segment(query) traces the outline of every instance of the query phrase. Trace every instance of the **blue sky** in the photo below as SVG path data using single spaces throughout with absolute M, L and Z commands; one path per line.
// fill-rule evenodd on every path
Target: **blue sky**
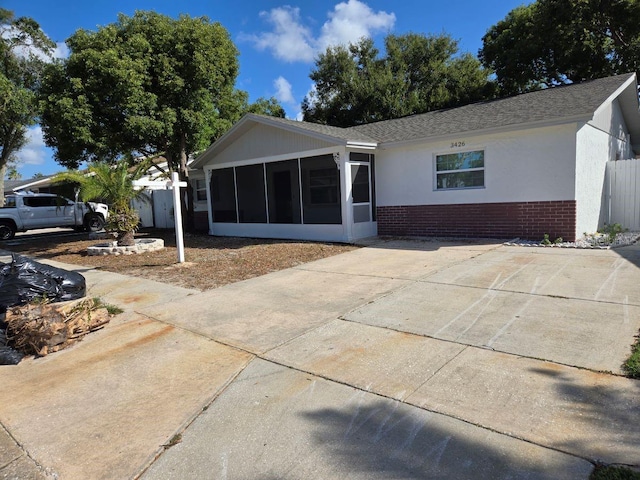
M 175 18 L 182 12 L 192 16 L 205 16 L 224 25 L 239 50 L 240 71 L 236 86 L 249 92 L 251 102 L 260 97 L 276 96 L 285 108 L 288 118 L 297 118 L 300 113 L 300 104 L 313 85 L 308 76 L 314 65 L 314 56 L 329 45 L 352 42 L 363 36 L 372 37 L 379 45 L 386 34 L 422 33 L 433 34 L 447 33 L 459 41 L 461 51 L 476 54 L 481 45 L 481 39 L 489 27 L 505 17 L 510 10 L 522 4 L 529 4 L 530 0 L 449 0 L 445 2 L 429 0 L 335 0 L 331 1 L 269 0 L 134 0 L 0 0 L 0 5 L 20 16 L 27 16 L 36 20 L 47 35 L 59 44 L 58 54 L 63 57 L 69 54 L 63 42 L 79 28 L 90 30 L 115 22 L 119 13 L 130 15 L 136 10 L 153 10 Z M 44 146 L 39 128 L 30 130 L 30 143 L 19 152 L 20 163 L 18 169 L 23 178 L 30 178 L 36 171 L 47 175 L 62 170 L 52 159 L 52 152 Z

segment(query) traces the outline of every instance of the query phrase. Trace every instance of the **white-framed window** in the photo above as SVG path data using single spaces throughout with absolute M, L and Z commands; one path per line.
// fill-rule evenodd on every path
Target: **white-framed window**
M 206 181 L 203 179 L 196 179 L 195 182 L 195 190 L 196 196 L 195 194 L 196 201 L 205 201 L 207 200 L 206 193 Z
M 435 156 L 435 190 L 478 188 L 483 188 L 485 184 L 484 176 L 485 172 L 485 159 L 484 150 L 469 151 L 443 154 L 439 154 Z

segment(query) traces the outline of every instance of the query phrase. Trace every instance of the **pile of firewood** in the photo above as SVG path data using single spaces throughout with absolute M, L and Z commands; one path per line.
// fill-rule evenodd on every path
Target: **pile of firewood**
M 81 340 L 86 334 L 101 328 L 110 321 L 110 316 L 107 310 L 97 300 L 85 298 L 80 300 L 58 303 L 34 303 L 9 308 L 6 314 L 7 329 L 6 334 L 8 342 L 15 349 L 27 355 L 43 356 L 63 349 Z

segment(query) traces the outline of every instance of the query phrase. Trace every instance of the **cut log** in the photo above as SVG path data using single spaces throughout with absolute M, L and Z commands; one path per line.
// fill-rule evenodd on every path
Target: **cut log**
M 110 321 L 110 314 L 96 300 L 84 298 L 67 302 L 55 303 L 33 303 L 8 309 L 6 316 L 8 344 L 17 350 L 27 355 L 32 355 L 44 356 L 50 353 L 61 350 L 81 340 L 87 334 L 101 328 Z

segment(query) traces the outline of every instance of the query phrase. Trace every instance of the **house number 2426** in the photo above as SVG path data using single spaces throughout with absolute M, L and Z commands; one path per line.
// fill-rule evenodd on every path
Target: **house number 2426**
M 451 142 L 451 144 L 450 148 L 458 148 L 466 146 L 464 141 L 457 141 L 455 142 Z

